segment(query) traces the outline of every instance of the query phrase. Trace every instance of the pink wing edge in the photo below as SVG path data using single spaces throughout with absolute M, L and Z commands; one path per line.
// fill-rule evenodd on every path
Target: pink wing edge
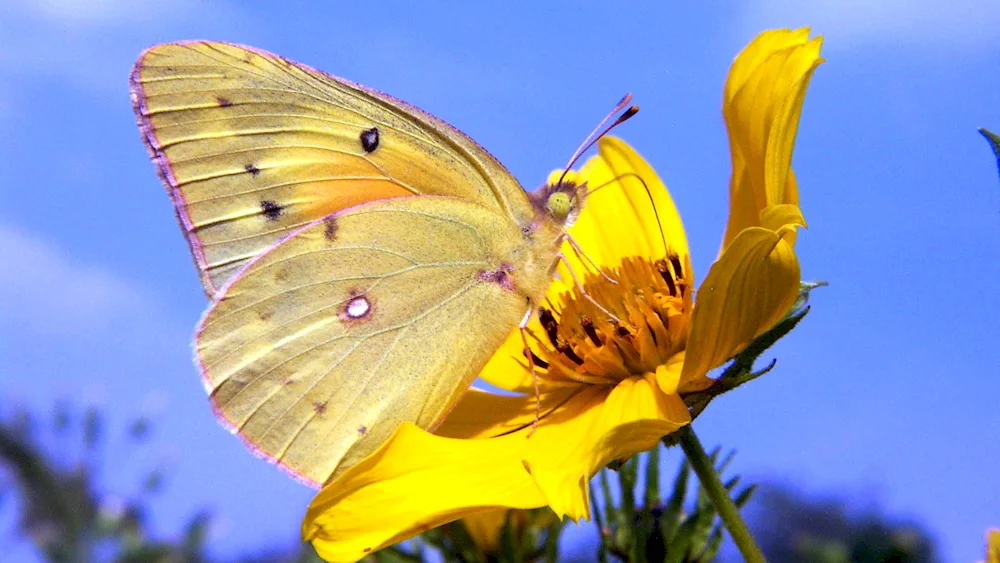
M 210 305 L 202 315 L 196 326 L 192 344 L 193 358 L 204 388 L 207 394 L 211 410 L 218 423 L 230 433 L 236 436 L 248 451 L 257 457 L 275 466 L 288 476 L 299 483 L 314 489 L 321 489 L 323 484 L 310 478 L 278 458 L 260 448 L 243 435 L 239 426 L 227 417 L 217 403 L 213 387 L 208 378 L 205 366 L 199 353 L 199 338 L 212 311 L 222 302 L 232 285 L 242 278 L 245 271 L 254 265 L 287 240 L 299 235 L 303 231 L 323 221 L 326 217 L 310 223 L 285 236 L 252 259 L 235 274 L 217 291 Z
M 202 244 L 194 232 L 194 226 L 187 211 L 187 204 L 183 197 L 175 177 L 169 160 L 163 151 L 147 113 L 145 92 L 139 78 L 145 58 L 155 47 L 151 47 L 142 52 L 132 69 L 129 79 L 131 101 L 142 139 L 161 179 L 167 188 L 168 194 L 174 206 L 175 214 L 187 241 L 201 280 L 208 290 L 210 298 L 214 298 L 220 291 L 212 282 L 207 273 L 207 261 L 204 254 Z

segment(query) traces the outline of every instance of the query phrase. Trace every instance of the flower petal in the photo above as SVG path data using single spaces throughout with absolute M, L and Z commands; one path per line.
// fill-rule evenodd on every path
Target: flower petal
M 546 502 L 520 462 L 527 442 L 523 433 L 490 440 L 462 440 L 434 436 L 409 423 L 403 423 L 381 448 L 325 487 L 313 500 L 304 519 L 302 531 L 303 538 L 312 542 L 319 555 L 329 562 L 356 561 L 369 553 L 450 521 L 485 510 L 503 507 L 529 508 L 543 506 Z
M 990 529 L 987 533 L 987 553 L 985 563 L 1000 563 L 1000 529 Z
M 801 28 L 796 30 L 784 29 L 767 30 L 761 33 L 737 55 L 730 69 L 724 89 L 724 100 L 728 102 L 734 98 L 738 90 L 744 85 L 760 64 L 776 51 L 803 44 L 808 40 L 809 28 Z
M 435 435 L 451 438 L 474 439 L 482 439 L 496 437 L 527 428 L 540 422 L 539 417 L 561 406 L 579 391 L 579 387 L 566 387 L 540 395 L 541 403 L 536 412 L 536 400 L 534 395 L 518 395 L 508 396 L 498 395 L 476 389 L 471 389 L 465 393 L 440 426 L 433 431 Z
M 523 352 L 524 344 L 519 328 L 515 327 L 501 346 L 491 357 L 480 373 L 479 378 L 490 384 L 505 390 L 534 396 L 536 383 L 542 394 L 559 387 L 550 379 L 532 376 Z M 560 296 L 565 290 L 565 286 L 557 281 L 550 285 L 546 295 L 551 303 L 560 303 Z M 528 323 L 529 341 L 534 346 L 530 334 L 541 335 L 545 333 L 538 318 L 537 310 Z
M 781 71 L 787 82 L 779 83 L 772 95 L 774 102 L 777 107 L 769 131 L 765 164 L 765 184 L 767 192 L 767 201 L 769 205 L 785 203 L 798 204 L 797 191 L 795 189 L 795 200 L 791 199 L 787 190 L 795 140 L 807 89 L 815 70 L 824 60 L 819 56 L 823 37 L 818 37 L 791 51 Z
M 662 257 L 665 253 L 664 242 L 675 252 L 684 258 L 688 253 L 686 235 L 678 212 L 665 186 L 651 166 L 622 139 L 606 136 L 599 141 L 599 154 L 587 161 L 579 176 L 587 181 L 589 189 L 600 188 L 589 196 L 577 222 L 568 230 L 592 260 L 603 266 L 618 266 L 623 258 L 631 256 Z M 562 252 L 569 257 L 574 254 L 567 245 Z
M 525 467 L 531 474 L 552 510 L 559 516 L 566 515 L 572 519 L 589 518 L 589 479 L 602 467 L 613 460 L 647 450 L 657 445 L 659 439 L 690 422 L 689 411 L 678 395 L 666 395 L 660 391 L 656 375 L 651 373 L 642 378 L 634 377 L 623 380 L 605 397 L 599 393 L 600 387 L 592 386 L 579 393 L 564 406 L 553 413 L 530 439 Z
M 525 393 L 533 393 L 533 384 L 530 372 L 527 368 L 526 359 L 524 355 L 524 342 L 519 328 L 515 327 L 480 372 L 479 378 L 499 388 L 514 392 Z M 536 334 L 541 334 L 541 328 L 537 314 L 533 314 L 528 327 L 530 331 Z
M 798 227 L 806 227 L 806 223 L 801 211 L 797 205 L 789 204 L 770 205 L 760 213 L 760 221 L 762 227 L 773 231 L 783 238 L 785 242 L 794 247 L 795 238 Z
M 464 517 L 462 521 L 471 538 L 481 553 L 497 552 L 500 545 L 500 535 L 506 522 L 509 509 L 502 508 L 479 512 L 469 516 Z
M 720 365 L 741 351 L 757 336 L 769 329 L 786 314 L 798 296 L 800 276 L 799 264 L 792 247 L 773 231 L 758 227 L 752 227 L 742 231 L 713 266 L 698 289 L 681 381 L 696 381 L 709 370 Z
M 730 213 L 723 245 L 723 251 L 744 228 L 762 225 L 760 215 L 768 206 L 786 204 L 798 205 L 798 192 L 791 166 L 791 159 L 801 111 L 809 81 L 815 69 L 822 61 L 819 55 L 822 38 L 808 39 L 808 29 L 793 30 L 776 30 L 760 34 L 735 60 L 727 81 L 724 98 L 723 111 L 729 133 L 733 170 L 730 185 Z M 786 241 L 794 244 L 793 233 Z
M 530 427 L 491 439 L 456 439 L 432 435 L 404 422 L 381 448 L 328 485 L 313 499 L 303 524 L 303 538 L 312 541 L 319 554 L 329 561 L 355 561 L 368 553 L 447 522 L 485 510 L 504 507 L 529 508 L 551 505 L 557 514 L 577 519 L 589 516 L 587 481 L 598 469 L 614 459 L 651 448 L 663 436 L 690 422 L 689 412 L 678 396 L 661 394 L 654 373 L 642 378 L 629 378 L 609 392 L 603 386 L 586 386 L 540 421 L 529 438 Z

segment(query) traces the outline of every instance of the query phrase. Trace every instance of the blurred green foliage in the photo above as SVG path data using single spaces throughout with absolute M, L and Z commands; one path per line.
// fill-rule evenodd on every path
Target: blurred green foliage
M 393 563 L 435 561 L 451 563 L 552 563 L 563 560 L 559 551 L 558 539 L 565 524 L 548 507 L 530 510 L 508 510 L 496 531 L 498 538 L 495 546 L 484 550 L 475 540 L 471 531 L 464 520 L 459 520 L 421 534 L 418 538 L 384 549 L 369 556 L 366 560 L 379 563 Z
M 76 411 L 66 403 L 56 404 L 50 420 L 41 421 L 24 409 L 16 409 L 0 420 L 0 502 L 6 505 L 16 496 L 18 502 L 17 533 L 35 546 L 40 560 L 49 563 L 208 563 L 205 547 L 209 536 L 211 517 L 207 511 L 200 511 L 189 518 L 179 537 L 165 540 L 153 537 L 150 532 L 148 502 L 163 489 L 165 477 L 161 466 L 140 474 L 133 493 L 101 491 L 99 477 L 109 440 L 104 416 L 95 406 Z M 302 549 L 276 550 L 270 554 L 236 558 L 244 563 L 315 563 L 321 561 L 307 544 Z M 140 417 L 132 421 L 118 438 L 141 448 L 151 436 L 152 426 L 148 418 Z
M 17 507 L 16 533 L 35 546 L 39 560 L 48 563 L 215 563 L 222 560 L 207 555 L 212 520 L 207 510 L 193 514 L 176 538 L 155 538 L 149 527 L 149 501 L 164 490 L 167 473 L 161 466 L 138 472 L 131 493 L 102 490 L 100 472 L 113 440 L 123 441 L 130 447 L 147 447 L 154 429 L 150 419 L 139 417 L 117 432 L 107 432 L 105 418 L 97 408 L 75 409 L 60 403 L 44 421 L 21 409 L 0 418 L 0 508 Z M 461 520 L 369 556 L 368 560 L 383 563 L 438 561 L 450 563 L 520 563 L 570 561 L 627 561 L 639 563 L 691 563 L 717 560 L 725 534 L 708 499 L 695 481 L 686 462 L 681 463 L 671 483 L 660 484 L 661 447 L 621 462 L 601 472 L 591 492 L 593 516 L 599 542 L 595 553 L 558 543 L 565 525 L 548 509 L 508 512 L 502 523 L 496 548 L 480 549 Z M 859 514 L 840 501 L 809 498 L 784 486 L 766 485 L 755 493 L 755 486 L 741 486 L 739 476 L 723 480 L 738 506 L 744 508 L 753 494 L 752 527 L 770 563 L 925 563 L 937 560 L 928 532 L 916 524 L 894 521 L 872 511 Z M 234 563 L 316 563 L 320 561 L 308 543 L 296 548 L 297 538 L 290 538 L 289 547 L 225 559 Z M 733 455 L 720 459 L 718 450 L 710 457 L 722 475 Z
M 691 480 L 691 469 L 686 459 L 682 462 L 673 481 L 663 496 L 660 491 L 659 472 L 661 447 L 639 456 L 634 456 L 620 465 L 616 472 L 620 499 L 616 504 L 608 470 L 602 471 L 599 478 L 600 497 L 605 508 L 605 515 L 601 514 L 596 492 L 592 492 L 594 520 L 599 525 L 601 542 L 596 556 L 602 563 L 613 559 L 638 563 L 706 563 L 713 560 L 721 547 L 724 530 L 708 497 L 700 486 L 694 486 L 694 499 L 688 500 Z M 741 508 L 746 505 L 755 489 L 752 485 L 737 489 L 741 478 L 737 476 L 724 481 L 725 488 L 732 494 L 735 490 L 734 503 Z M 720 461 L 718 449 L 709 456 L 721 476 L 733 458 L 731 454 Z M 644 482 L 640 483 L 639 464 L 644 465 Z
M 928 531 L 918 524 L 908 521 L 892 519 L 874 509 L 852 510 L 844 500 L 814 498 L 785 486 L 770 484 L 761 487 L 751 521 L 751 526 L 769 563 L 931 563 L 938 560 L 932 538 Z

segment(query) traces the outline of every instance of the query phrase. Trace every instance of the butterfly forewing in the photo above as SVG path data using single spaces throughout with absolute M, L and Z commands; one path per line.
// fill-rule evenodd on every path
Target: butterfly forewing
M 501 165 L 473 141 L 441 121 L 396 99 L 265 52 L 223 43 L 193 42 L 158 45 L 146 51 L 132 72 L 133 104 L 147 145 L 169 190 L 210 297 L 250 260 L 293 231 L 332 212 L 370 201 L 417 194 L 451 195 L 496 210 L 523 224 L 533 212 L 520 186 Z

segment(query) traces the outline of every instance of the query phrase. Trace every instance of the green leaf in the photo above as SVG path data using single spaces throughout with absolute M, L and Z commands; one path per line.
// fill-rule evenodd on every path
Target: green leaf
M 608 535 L 605 534 L 605 526 L 596 497 L 596 493 L 592 484 L 590 486 L 590 496 L 592 509 L 593 521 L 597 527 L 599 540 L 598 551 L 598 559 L 599 563 L 607 563 L 608 541 Z M 610 495 L 609 491 L 605 491 L 605 505 L 609 511 L 613 510 L 613 506 L 610 502 Z M 606 471 L 602 470 L 600 473 L 603 484 L 607 487 Z
M 647 461 L 645 471 L 646 486 L 644 503 L 645 505 L 644 510 L 648 512 L 660 503 L 661 495 L 659 485 L 659 466 L 660 462 L 659 447 L 655 447 L 647 453 Z
M 523 546 L 519 545 L 511 518 L 512 511 L 508 510 L 505 515 L 505 519 L 500 532 L 500 548 L 503 555 L 502 560 L 506 563 L 519 563 L 523 562 L 522 551 Z
M 388 547 L 378 551 L 373 555 L 375 560 L 380 563 L 421 563 L 425 560 L 420 553 L 411 553 L 402 549 L 398 545 Z M 316 560 L 322 562 L 323 560 L 316 556 Z
M 980 128 L 979 131 L 987 140 L 997 159 L 998 171 L 1000 171 L 1000 136 L 997 135 L 989 131 L 984 128 Z
M 664 508 L 661 518 L 661 530 L 664 540 L 669 547 L 678 525 L 688 484 L 688 480 L 690 475 L 690 466 L 686 459 L 680 464 L 680 466 L 673 485 L 673 491 Z
M 546 537 L 543 549 L 544 560 L 550 563 L 556 563 L 559 557 L 558 544 L 559 537 L 564 526 L 567 520 L 554 517 L 554 514 L 551 521 L 547 527 L 546 532 Z M 606 554 L 600 561 L 606 562 Z M 601 543 L 603 544 L 603 538 Z
M 739 508 L 743 508 L 757 489 L 757 485 L 755 484 L 749 486 L 745 488 L 738 494 L 734 500 L 734 502 Z
M 458 556 L 458 560 L 470 563 L 485 563 L 484 557 L 469 534 L 467 528 L 459 521 L 447 524 L 442 527 L 445 533 L 445 537 L 451 539 L 443 543 L 442 553 L 448 553 L 449 552 Z
M 718 523 L 713 529 L 708 541 L 705 549 L 697 561 L 712 561 L 717 554 L 722 545 L 723 533 L 723 527 L 721 523 Z
M 663 563 L 682 563 L 686 560 L 688 552 L 690 548 L 694 529 L 697 523 L 692 517 L 684 521 L 678 528 L 673 538 L 666 547 L 666 557 Z
M 721 475 L 728 467 L 734 458 L 735 454 L 735 450 L 731 450 L 722 461 L 716 465 L 716 469 L 717 473 Z M 715 460 L 720 448 L 717 448 L 714 452 L 712 457 L 713 461 Z

